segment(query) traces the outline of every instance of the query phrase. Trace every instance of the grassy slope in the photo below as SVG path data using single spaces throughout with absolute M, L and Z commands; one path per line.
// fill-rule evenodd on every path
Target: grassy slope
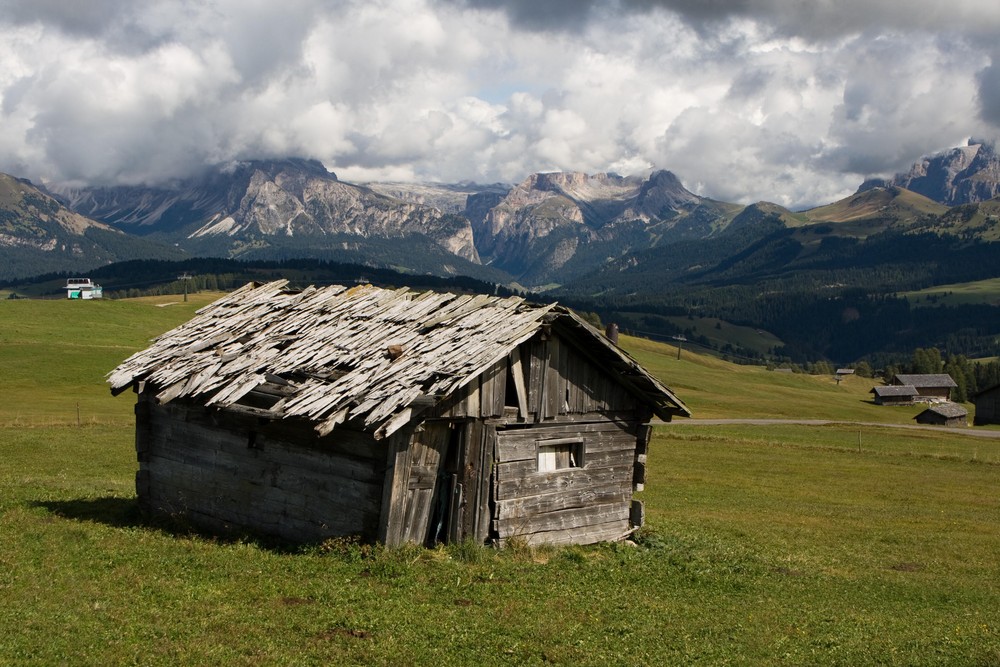
M 734 324 L 712 317 L 664 316 L 664 319 L 685 330 L 690 328 L 695 335 L 704 335 L 712 344 L 722 347 L 727 343 L 766 354 L 783 345 L 782 341 L 771 333 L 760 330 L 759 328 Z
M 899 295 L 908 298 L 915 306 L 934 307 L 941 305 L 950 306 L 973 305 L 985 304 L 990 305 L 1000 305 L 1000 278 L 992 278 L 984 280 L 936 286 L 920 290 L 899 293 Z
M 884 189 L 879 188 L 852 195 L 840 201 L 803 212 L 804 216 L 812 223 L 824 222 L 843 223 L 865 220 L 891 219 L 899 223 L 906 223 L 924 215 L 941 215 L 949 211 L 948 207 L 921 195 L 901 188 Z
M 78 403 L 82 422 L 131 421 L 132 409 L 128 399 L 112 399 L 102 377 L 128 355 L 146 345 L 151 338 L 191 317 L 195 309 L 211 300 L 210 294 L 193 295 L 186 304 L 180 296 L 115 301 L 110 300 L 74 301 L 64 299 L 48 301 L 22 300 L 0 300 L 0 353 L 3 357 L 0 379 L 0 424 L 24 424 L 75 423 Z
M 898 407 L 875 406 L 872 402 L 871 389 L 878 381 L 858 376 L 845 378 L 839 385 L 832 376 L 818 376 L 767 371 L 764 367 L 735 365 L 712 357 L 698 355 L 683 349 L 680 361 L 676 357 L 676 347 L 642 339 L 622 336 L 621 343 L 639 362 L 666 382 L 692 410 L 694 417 L 703 419 L 736 418 L 820 419 L 909 424 L 914 416 L 924 408 L 914 406 Z
M 0 663 L 7 664 L 846 664 L 995 664 L 999 661 L 1000 553 L 1000 445 L 947 432 L 913 432 L 865 427 L 862 452 L 858 453 L 856 427 L 733 426 L 658 429 L 650 453 L 650 481 L 644 494 L 650 527 L 645 545 L 493 552 L 463 547 L 385 551 L 345 545 L 291 551 L 248 540 L 221 543 L 172 526 L 145 525 L 136 514 L 131 482 L 135 468 L 128 395 L 112 399 L 101 384 L 103 372 L 150 336 L 187 317 L 194 304 L 158 308 L 143 302 L 30 303 L 31 312 L 0 303 L 0 396 L 0 528 Z M 678 362 L 672 349 L 629 338 L 625 343 L 687 401 L 699 416 L 754 416 L 812 412 L 855 418 L 877 408 L 863 404 L 867 383 L 837 387 L 831 380 L 769 373 L 688 354 Z M 97 392 L 86 401 L 96 415 L 81 428 L 57 406 L 90 390 Z

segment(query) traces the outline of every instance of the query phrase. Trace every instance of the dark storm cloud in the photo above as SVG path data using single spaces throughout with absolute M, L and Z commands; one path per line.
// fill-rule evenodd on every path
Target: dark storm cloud
M 982 118 L 1000 128 L 1000 49 L 993 52 L 990 65 L 979 71 L 976 78 L 979 85 L 978 94 L 979 111 Z
M 933 31 L 954 30 L 987 37 L 995 33 L 1000 22 L 1000 6 L 978 0 L 954 0 L 948 3 L 937 0 L 613 0 L 602 2 L 588 0 L 442 0 L 447 3 L 504 11 L 516 25 L 535 30 L 562 30 L 580 28 L 601 9 L 604 13 L 668 11 L 682 17 L 698 30 L 707 30 L 733 19 L 749 19 L 768 27 L 778 34 L 816 40 L 832 39 L 860 32 L 923 30 Z
M 572 30 L 580 28 L 586 24 L 595 6 L 601 4 L 596 0 L 442 0 L 443 4 L 448 4 L 476 9 L 498 10 L 504 12 L 514 25 L 530 30 Z
M 57 27 L 69 34 L 88 37 L 96 37 L 105 33 L 109 26 L 130 13 L 135 3 L 131 0 L 40 0 L 1 0 L 0 5 L 0 21 L 9 21 L 16 24 L 26 24 L 39 23 Z

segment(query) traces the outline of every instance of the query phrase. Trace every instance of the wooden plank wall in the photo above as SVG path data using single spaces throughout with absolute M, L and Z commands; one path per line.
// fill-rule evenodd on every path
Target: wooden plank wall
M 493 366 L 456 393 L 433 412 L 434 416 L 451 419 L 478 418 L 496 418 L 504 415 L 507 369 L 507 360 L 502 360 Z
M 156 406 L 144 392 L 137 406 L 136 447 L 141 466 L 135 481 L 142 505 L 154 511 L 183 512 L 204 525 L 261 531 L 296 540 L 311 540 L 333 535 L 357 534 L 393 545 L 409 541 L 424 543 L 442 490 L 437 474 L 447 450 L 451 428 L 462 429 L 462 461 L 453 481 L 449 538 L 485 541 L 491 533 L 503 540 L 520 535 L 533 542 L 584 543 L 618 538 L 627 531 L 632 490 L 644 484 L 647 431 L 637 430 L 647 411 L 604 369 L 571 344 L 548 332 L 529 340 L 430 413 L 422 431 L 403 433 L 387 442 L 375 443 L 369 435 L 339 427 L 319 440 L 308 424 L 259 426 L 253 418 L 218 420 L 219 412 L 184 404 Z M 579 436 L 585 437 L 585 467 L 538 474 L 536 440 Z
M 195 523 L 214 529 L 258 532 L 296 541 L 312 541 L 339 535 L 359 535 L 369 540 L 376 536 L 380 512 L 385 446 L 376 446 L 369 435 L 342 429 L 307 446 L 279 439 L 262 428 L 258 431 L 197 406 L 172 403 L 162 407 L 140 399 L 148 413 L 148 429 L 137 436 L 140 464 L 137 487 L 141 505 L 152 512 L 183 515 Z
M 526 344 L 526 357 L 530 360 L 527 365 L 528 409 L 536 422 L 564 418 L 573 419 L 583 415 L 603 415 L 633 411 L 638 407 L 636 401 L 608 371 L 596 365 L 571 345 L 555 336 L 545 339 L 541 337 L 533 339 Z
M 991 389 L 977 395 L 974 399 L 975 405 L 974 424 L 977 425 L 996 423 L 1000 422 L 1000 389 Z
M 601 368 L 570 344 L 553 335 L 536 337 L 525 343 L 513 354 L 492 367 L 433 412 L 433 416 L 452 419 L 475 418 L 491 419 L 503 418 L 524 407 L 524 413 L 512 421 L 535 422 L 579 419 L 581 415 L 601 419 L 602 415 L 631 413 L 640 408 L 636 400 L 606 369 Z M 525 405 L 521 406 L 513 388 L 508 392 L 508 383 L 523 386 L 525 390 Z M 519 369 L 521 374 L 520 381 L 513 376 Z
M 632 492 L 637 433 L 635 425 L 612 422 L 578 423 L 511 429 L 498 432 L 496 474 L 496 529 L 501 542 L 514 538 L 524 539 L 530 543 L 589 543 L 619 538 L 628 531 Z M 582 467 L 537 473 L 537 441 L 578 436 L 584 439 L 584 463 Z

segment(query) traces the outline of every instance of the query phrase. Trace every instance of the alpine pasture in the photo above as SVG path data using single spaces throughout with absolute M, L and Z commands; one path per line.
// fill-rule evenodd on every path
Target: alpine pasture
M 623 337 L 622 344 L 692 407 L 696 419 L 808 419 L 837 421 L 830 424 L 673 424 L 655 427 L 644 493 L 647 523 L 634 542 L 558 549 L 518 546 L 499 551 L 467 543 L 429 549 L 414 546 L 390 550 L 346 539 L 299 547 L 255 538 L 218 539 L 178 522 L 146 522 L 135 507 L 132 395 L 110 397 L 103 375 L 152 337 L 189 318 L 210 297 L 198 294 L 185 304 L 180 297 L 90 302 L 9 300 L 0 302 L 0 597 L 0 665 L 199 664 L 564 664 L 568 665 L 767 664 L 1000 664 L 1000 493 L 1000 441 L 946 429 L 920 430 L 871 425 L 876 422 L 910 424 L 918 408 L 882 408 L 870 402 L 871 380 L 797 375 L 739 366 L 648 341 Z

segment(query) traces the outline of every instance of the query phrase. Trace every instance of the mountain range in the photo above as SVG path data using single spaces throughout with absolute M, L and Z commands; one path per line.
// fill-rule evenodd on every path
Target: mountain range
M 85 271 L 102 264 L 118 261 L 141 258 L 178 259 L 183 255 L 174 248 L 136 238 L 111 225 L 70 210 L 49 194 L 32 185 L 29 181 L 0 173 L 0 277 L 28 276 L 55 270 L 67 272 Z
M 746 226 L 763 214 L 791 228 L 837 222 L 839 235 L 865 236 L 880 225 L 872 219 L 894 220 L 893 226 L 943 215 L 949 207 L 991 199 L 1000 191 L 1000 160 L 988 144 L 974 144 L 918 161 L 909 172 L 890 179 L 866 181 L 853 198 L 798 214 L 764 202 L 747 207 L 701 197 L 688 191 L 673 172 L 656 171 L 646 177 L 570 172 L 532 174 L 516 185 L 374 183 L 363 185 L 344 183 L 317 161 L 298 159 L 246 161 L 214 166 L 196 177 L 156 186 L 62 187 L 37 188 L 25 181 L 5 176 L 5 189 L 29 194 L 27 209 L 9 197 L 0 202 L 4 223 L 0 253 L 7 258 L 4 279 L 53 270 L 71 270 L 139 256 L 215 256 L 242 259 L 320 258 L 449 275 L 462 274 L 496 282 L 539 288 L 567 285 L 597 271 L 612 269 L 636 254 L 680 242 L 716 239 L 733 224 Z
M 76 271 L 133 258 L 217 257 L 242 260 L 317 259 L 424 275 L 467 276 L 484 282 L 539 291 L 615 318 L 637 330 L 678 333 L 685 330 L 667 314 L 717 318 L 773 331 L 793 356 L 851 359 L 875 349 L 917 344 L 909 332 L 930 330 L 874 304 L 904 290 L 1000 276 L 1000 160 L 990 145 L 977 143 L 919 160 L 909 171 L 887 179 L 865 181 L 853 196 L 808 210 L 795 212 L 765 201 L 744 206 L 705 198 L 688 191 L 674 173 L 659 170 L 646 176 L 568 172 L 532 174 L 516 185 L 373 183 L 361 185 L 342 182 L 319 162 L 299 159 L 247 161 L 215 166 L 197 177 L 157 186 L 46 188 L 6 175 L 0 181 L 0 280 L 48 272 Z M 992 326 L 980 322 L 966 337 L 988 347 Z M 855 312 L 865 313 L 866 331 L 846 330 Z M 961 323 L 956 320 L 936 333 L 939 339 Z

